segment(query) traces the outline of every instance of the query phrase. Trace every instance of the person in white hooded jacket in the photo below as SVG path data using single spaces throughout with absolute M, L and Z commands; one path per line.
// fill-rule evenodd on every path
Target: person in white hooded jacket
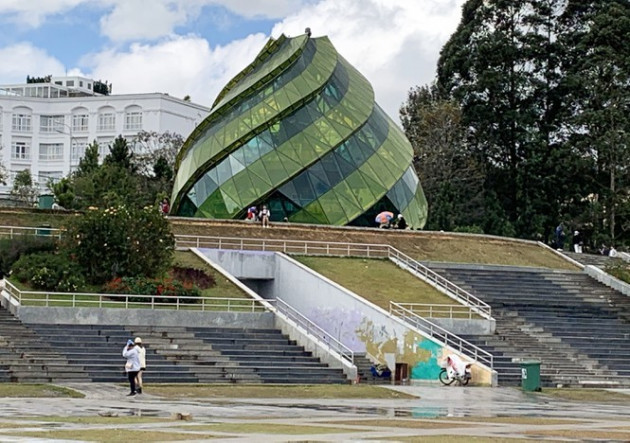
M 136 378 L 141 368 L 140 355 L 139 351 L 135 345 L 134 341 L 130 339 L 127 343 L 122 352 L 122 356 L 127 359 L 125 366 L 125 370 L 127 374 L 129 382 L 130 388 L 130 392 L 127 396 L 133 396 L 137 394 L 136 385 Z
M 143 345 L 141 337 L 136 337 L 134 341 L 135 347 L 138 351 L 140 364 L 140 369 L 137 375 L 136 380 L 136 391 L 138 394 L 142 394 L 143 385 L 143 381 L 142 379 L 143 373 L 146 369 L 146 350 Z

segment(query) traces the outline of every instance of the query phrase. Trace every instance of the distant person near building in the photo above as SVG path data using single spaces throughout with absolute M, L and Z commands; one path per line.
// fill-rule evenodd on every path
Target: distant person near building
M 563 224 L 561 223 L 556 227 L 555 232 L 555 241 L 557 250 L 562 251 L 564 247 L 565 238 L 565 234 Z
M 260 216 L 262 227 L 265 228 L 269 227 L 269 221 L 271 214 L 270 210 L 268 209 L 266 205 L 262 205 L 264 206 L 260 212 Z
M 140 365 L 140 369 L 136 377 L 136 392 L 141 395 L 143 391 L 143 373 L 146 369 L 146 350 L 143 345 L 141 337 L 136 337 L 134 341 L 135 345 L 138 350 Z
M 405 219 L 402 214 L 398 214 L 397 219 L 396 228 L 399 229 L 407 229 L 407 224 Z
M 254 222 L 258 221 L 258 211 L 256 206 L 252 206 L 248 208 L 246 218 L 247 221 Z
M 168 214 L 170 211 L 170 203 L 168 198 L 166 196 L 160 203 L 159 209 L 160 207 L 160 212 L 164 215 L 168 215 Z
M 141 365 L 139 357 L 139 351 L 135 344 L 133 340 L 129 339 L 127 343 L 122 352 L 122 356 L 128 360 L 125 365 L 125 369 L 128 379 L 130 388 L 130 392 L 127 396 L 134 396 L 137 394 L 136 385 L 136 378 L 141 368 Z
M 582 235 L 578 230 L 574 231 L 572 243 L 573 243 L 573 248 L 575 253 L 582 253 L 583 251 L 583 244 Z

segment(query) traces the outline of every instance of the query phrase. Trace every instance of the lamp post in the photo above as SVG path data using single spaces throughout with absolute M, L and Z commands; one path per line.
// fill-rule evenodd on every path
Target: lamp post
M 72 131 L 72 127 L 64 122 L 60 124 L 63 125 L 66 129 L 67 127 L 68 132 L 58 129 L 55 128 L 55 132 L 68 135 L 69 137 L 69 147 L 67 156 L 68 172 L 69 175 L 72 170 L 72 156 L 73 142 L 75 142 Z

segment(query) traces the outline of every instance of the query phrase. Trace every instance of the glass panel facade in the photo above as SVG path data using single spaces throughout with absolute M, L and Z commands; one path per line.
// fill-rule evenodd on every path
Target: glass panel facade
M 186 142 L 179 159 L 173 195 L 172 213 L 178 215 L 220 218 L 243 218 L 249 206 L 266 204 L 272 211 L 272 220 L 309 223 L 374 225 L 375 211 L 387 210 L 404 214 L 410 225 L 420 229 L 426 219 L 426 201 L 412 164 L 413 150 L 400 129 L 374 102 L 373 90 L 365 78 L 336 52 L 326 37 L 298 43 L 286 38 L 282 44 L 269 44 L 256 61 L 231 81 L 210 115 Z

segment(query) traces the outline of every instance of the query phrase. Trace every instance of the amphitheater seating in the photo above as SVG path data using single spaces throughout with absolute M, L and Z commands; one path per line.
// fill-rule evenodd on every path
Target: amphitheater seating
M 630 385 L 630 298 L 608 288 L 580 272 L 488 266 L 444 265 L 431 265 L 432 269 L 491 304 L 497 324 L 495 334 L 488 336 L 469 336 L 465 338 L 495 355 L 495 365 L 499 375 L 499 383 L 504 385 L 517 384 L 520 379 L 519 365 L 514 359 L 533 357 L 542 359 L 541 382 L 545 385 L 598 385 L 603 386 Z
M 67 359 L 70 365 L 82 368 L 90 380 L 102 382 L 124 382 L 122 350 L 127 339 L 141 336 L 147 350 L 147 370 L 144 378 L 147 383 L 196 383 L 240 383 L 244 382 L 261 383 L 348 383 L 342 370 L 332 369 L 274 329 L 189 328 L 181 327 L 140 327 L 31 324 L 31 328 L 52 348 Z

